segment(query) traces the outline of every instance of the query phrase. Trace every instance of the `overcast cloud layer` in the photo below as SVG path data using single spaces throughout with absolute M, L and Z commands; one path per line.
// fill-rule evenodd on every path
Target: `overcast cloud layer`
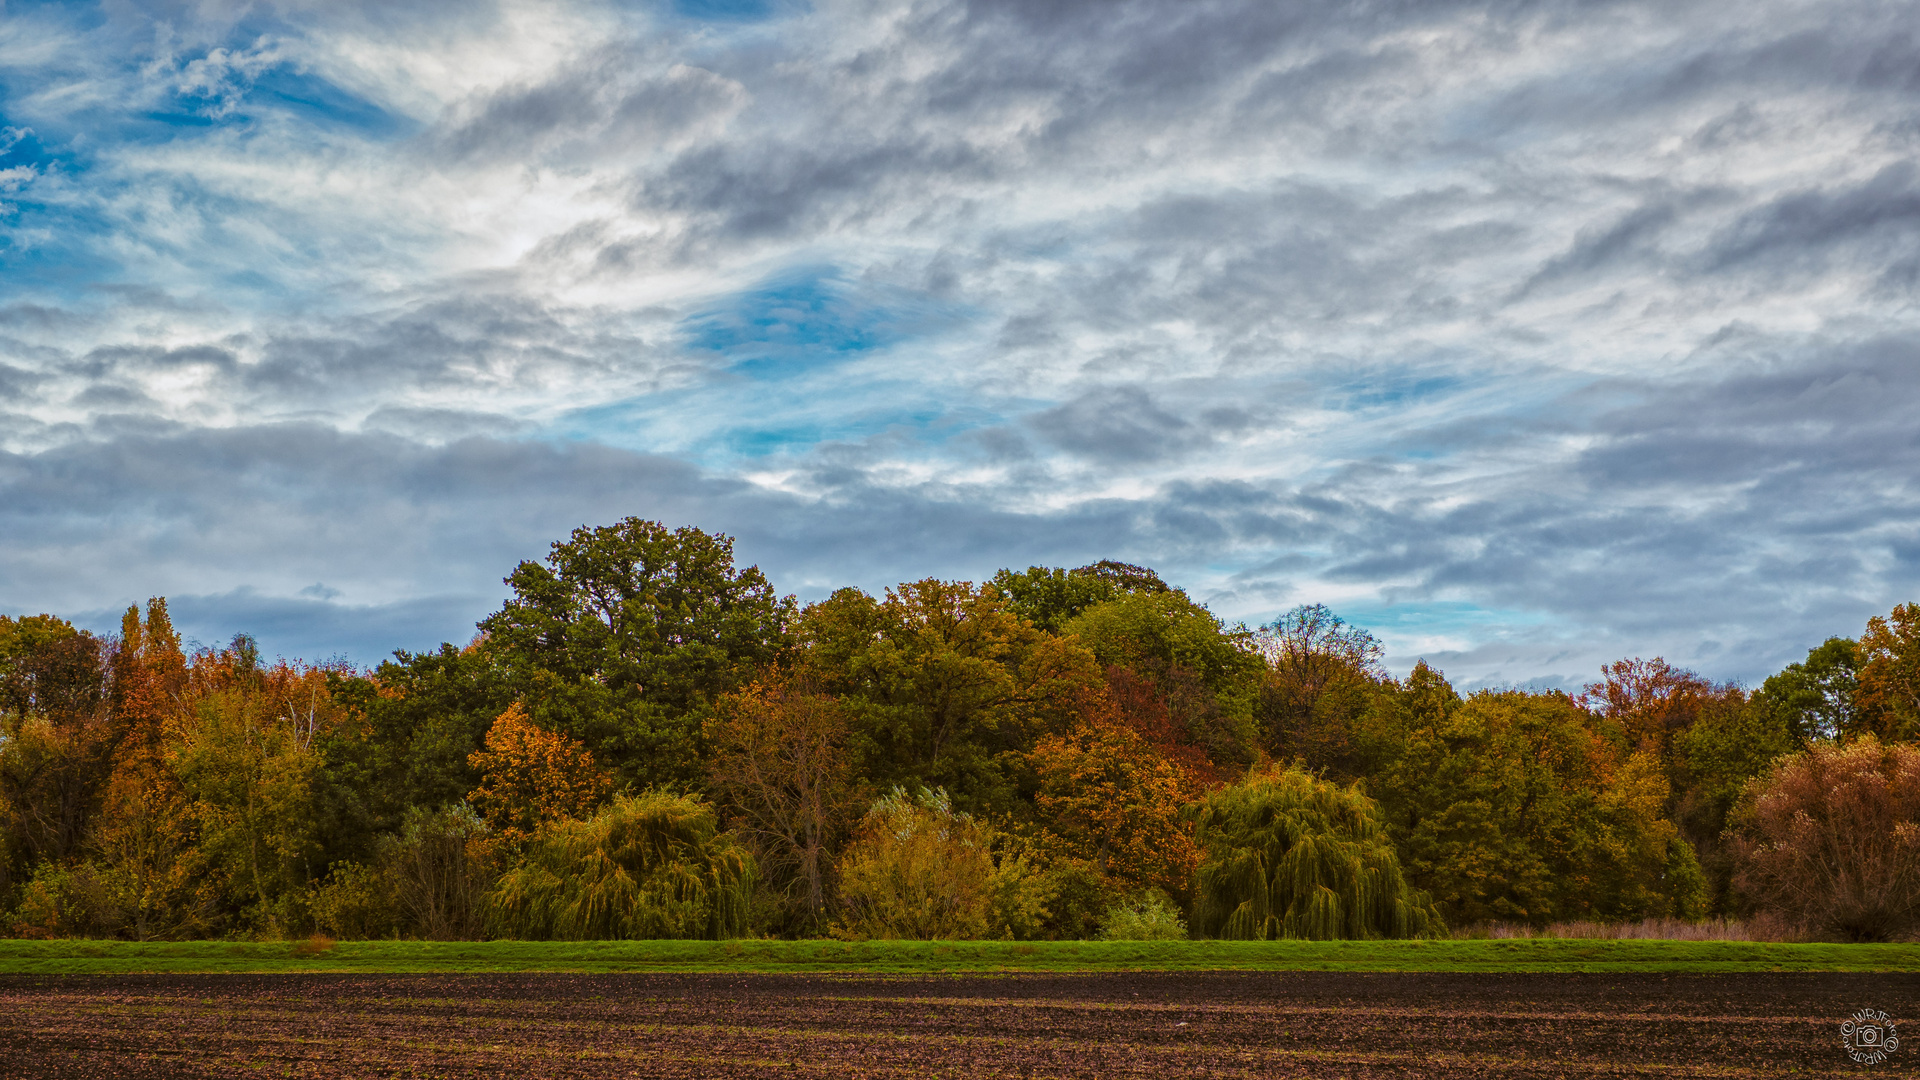
M 636 515 L 736 534 L 739 554 L 804 599 L 928 575 L 982 579 L 998 567 L 1124 559 L 1153 565 L 1230 620 L 1263 621 L 1295 603 L 1321 601 L 1386 639 L 1395 668 L 1424 655 L 1461 683 L 1579 684 L 1609 658 L 1660 654 L 1716 677 L 1752 680 L 1920 592 L 1920 48 L 1908 3 L 1674 3 L 881 2 L 40 4 L 7 1 L 0 26 L 0 611 L 54 611 L 107 627 L 128 602 L 163 593 L 201 641 L 252 631 L 271 652 L 366 661 L 471 635 L 511 567 L 576 526 Z

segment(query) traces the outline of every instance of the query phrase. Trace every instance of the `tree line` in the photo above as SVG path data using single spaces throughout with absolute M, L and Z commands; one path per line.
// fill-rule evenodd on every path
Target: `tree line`
M 1764 915 L 1799 934 L 1869 940 L 1913 934 L 1920 918 L 1920 604 L 1871 619 L 1860 639 L 1831 638 L 1751 691 L 1651 659 L 1610 663 L 1584 692 L 1457 691 L 1423 661 L 1403 680 L 1384 671 L 1378 641 L 1315 604 L 1256 628 L 1228 625 L 1149 569 L 1122 563 L 1001 571 L 988 583 L 918 580 L 872 595 L 848 587 L 804 607 L 734 559 L 729 537 L 632 518 L 578 531 L 506 577 L 513 594 L 467 646 L 399 653 L 372 669 L 265 659 L 250 638 L 187 652 L 160 598 L 128 610 L 118 635 L 93 635 L 51 615 L 0 619 L 0 930 L 16 936 L 558 938 L 796 936 L 967 938 L 1421 936 L 1478 923 Z

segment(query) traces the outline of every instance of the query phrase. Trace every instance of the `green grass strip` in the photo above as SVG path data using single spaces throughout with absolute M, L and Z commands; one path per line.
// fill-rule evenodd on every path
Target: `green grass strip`
M 161 942 L 0 940 L 0 975 L 322 972 L 375 974 L 533 972 L 710 972 L 717 973 L 860 972 L 885 974 L 1217 970 L 1278 970 L 1380 972 L 1920 972 L 1920 946 L 1885 944 L 1800 944 L 1700 941 L 1534 939 L 1500 940 L 1281 942 L 1166 941 L 1160 942 L 934 942 L 726 941 L 490 942 L 344 941 L 319 950 L 303 942 Z

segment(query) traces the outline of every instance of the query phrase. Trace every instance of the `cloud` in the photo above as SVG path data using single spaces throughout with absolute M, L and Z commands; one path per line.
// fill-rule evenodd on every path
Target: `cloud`
M 1261 620 L 1317 599 L 1376 622 L 1397 664 L 1425 655 L 1468 684 L 1578 681 L 1605 658 L 1658 651 L 1722 677 L 1753 678 L 1920 590 L 1920 494 L 1916 494 L 1915 82 L 1902 12 L 1865 0 L 1820 6 L 1603 3 L 1278 5 L 1239 0 L 554 4 L 37 7 L 10 14 L 0 70 L 0 608 L 103 612 L 159 591 L 178 597 L 210 640 L 252 629 L 270 649 L 361 659 L 466 636 L 511 567 L 577 525 L 635 514 L 732 532 L 782 586 L 815 597 L 835 586 L 1114 557 L 1155 565 L 1233 618 Z
M 1136 385 L 1089 392 L 1066 404 L 1041 412 L 1029 421 L 1032 427 L 1055 445 L 1089 459 L 1121 465 L 1150 461 L 1206 441 L 1206 434 L 1195 425 L 1158 407 L 1146 391 Z

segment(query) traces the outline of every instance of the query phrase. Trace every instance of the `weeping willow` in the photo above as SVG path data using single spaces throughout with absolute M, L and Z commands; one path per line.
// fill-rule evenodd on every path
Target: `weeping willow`
M 1319 940 L 1424 937 L 1440 932 L 1443 925 L 1427 894 L 1408 887 L 1375 803 L 1364 795 L 1295 770 L 1253 775 L 1240 784 L 1217 791 L 1201 804 L 1195 833 L 1206 854 L 1197 874 L 1193 930 L 1196 937 L 1253 940 L 1292 938 Z
M 490 898 L 494 936 L 530 940 L 581 940 L 739 937 L 745 930 L 754 873 L 751 856 L 719 831 L 711 809 L 693 797 L 648 792 L 637 796 L 620 796 L 590 819 L 561 821 L 547 827 L 526 847 L 521 864 L 503 877 Z

